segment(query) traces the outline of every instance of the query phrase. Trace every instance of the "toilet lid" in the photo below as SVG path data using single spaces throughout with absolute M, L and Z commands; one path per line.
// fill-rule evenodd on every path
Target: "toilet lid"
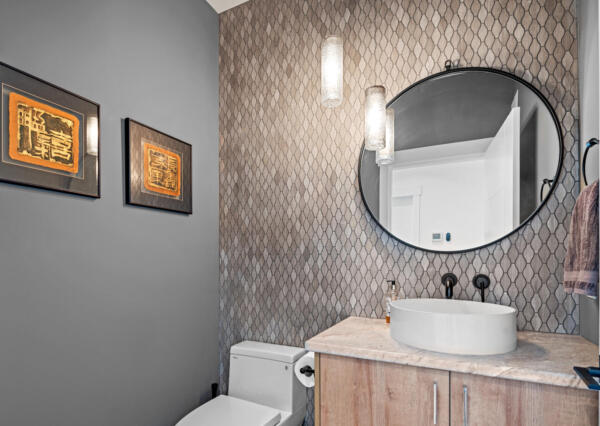
M 254 426 L 275 426 L 281 421 L 281 413 L 276 409 L 225 395 L 221 395 L 216 398 L 199 407 L 190 413 L 178 422 L 176 426 L 209 426 L 213 425 L 226 426 L 239 426 L 243 425 Z

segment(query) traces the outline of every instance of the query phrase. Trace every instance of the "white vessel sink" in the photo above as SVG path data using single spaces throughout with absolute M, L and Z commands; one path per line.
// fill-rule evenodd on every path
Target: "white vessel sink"
M 401 343 L 422 349 L 445 353 L 467 355 L 490 355 L 507 353 L 516 349 L 517 344 L 516 321 L 516 309 L 507 306 L 470 301 L 437 299 L 403 299 L 391 303 L 391 319 L 390 330 L 392 338 Z

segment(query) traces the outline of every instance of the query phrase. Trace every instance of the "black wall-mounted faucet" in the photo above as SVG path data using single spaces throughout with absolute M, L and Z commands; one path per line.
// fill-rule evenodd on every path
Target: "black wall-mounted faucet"
M 457 283 L 457 278 L 455 274 L 451 273 L 447 273 L 442 276 L 442 283 L 445 287 L 445 295 L 446 299 L 451 299 L 453 296 L 453 288 Z
M 479 274 L 474 277 L 472 281 L 474 286 L 478 289 L 480 290 L 481 300 L 481 302 L 485 302 L 485 289 L 489 287 L 490 283 L 490 279 L 487 275 L 483 274 Z

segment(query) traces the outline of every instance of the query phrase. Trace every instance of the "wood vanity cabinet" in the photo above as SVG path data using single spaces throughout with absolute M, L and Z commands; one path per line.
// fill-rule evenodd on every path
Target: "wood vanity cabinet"
M 539 425 L 598 425 L 598 393 L 590 391 L 460 373 L 331 355 L 316 353 L 315 358 L 316 381 L 315 392 L 315 424 L 325 426 L 339 426 L 428 425 L 457 426 L 472 425 L 518 425 L 522 426 Z
M 451 372 L 451 426 L 478 425 L 490 426 L 503 425 L 538 426 L 555 425 L 565 426 L 572 425 L 598 425 L 598 396 L 596 392 L 541 384 Z M 465 412 L 467 418 L 465 423 Z
M 320 354 L 315 354 L 316 376 L 317 383 L 315 391 L 315 424 L 324 426 L 407 425 L 432 425 L 436 414 L 436 425 L 449 426 L 449 379 L 450 375 L 448 371 L 406 366 L 396 364 Z

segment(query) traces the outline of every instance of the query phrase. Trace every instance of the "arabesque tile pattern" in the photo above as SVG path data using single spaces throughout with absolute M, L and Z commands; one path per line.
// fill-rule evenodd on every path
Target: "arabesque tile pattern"
M 382 317 L 383 280 L 395 277 L 408 297 L 442 297 L 440 278 L 448 270 L 460 277 L 455 297 L 478 300 L 478 295 L 469 280 L 477 273 L 488 273 L 494 282 L 488 300 L 517 307 L 519 329 L 578 334 L 578 299 L 565 294 L 560 286 L 570 212 L 578 193 L 577 50 L 574 0 L 377 0 L 253 0 L 220 15 L 220 379 L 223 390 L 227 390 L 229 346 L 244 339 L 302 346 L 305 340 L 350 315 Z M 520 76 L 541 90 L 554 107 L 563 127 L 565 147 L 563 169 L 556 190 L 539 215 L 517 233 L 492 246 L 469 253 L 441 255 L 412 249 L 388 237 L 367 215 L 358 189 L 357 168 L 363 133 L 363 89 L 377 83 L 388 87 L 388 100 L 405 87 L 441 69 L 446 59 L 458 60 L 462 66 L 484 66 L 502 69 Z M 320 105 L 320 43 L 327 33 L 338 33 L 344 37 L 344 101 L 340 107 L 328 110 Z M 312 406 L 306 422 L 312 425 Z

